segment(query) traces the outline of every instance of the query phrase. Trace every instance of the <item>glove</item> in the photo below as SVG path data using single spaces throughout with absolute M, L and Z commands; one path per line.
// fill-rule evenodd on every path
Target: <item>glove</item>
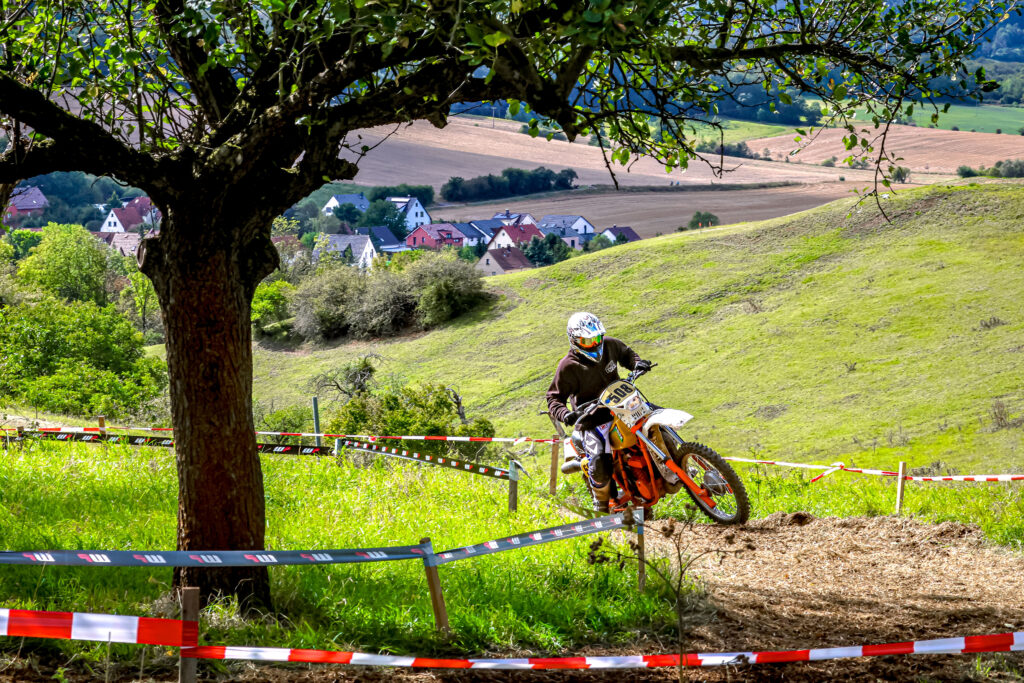
M 578 411 L 569 411 L 565 416 L 562 421 L 568 426 L 574 426 L 578 420 L 580 415 Z
M 650 371 L 652 367 L 652 363 L 647 360 L 638 360 L 635 365 L 635 370 L 639 372 L 645 373 Z

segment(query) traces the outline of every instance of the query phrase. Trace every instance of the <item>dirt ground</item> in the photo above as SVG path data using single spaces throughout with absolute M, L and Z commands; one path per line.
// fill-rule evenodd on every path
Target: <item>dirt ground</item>
M 1024 630 L 1024 556 L 989 544 L 977 528 L 955 523 L 931 525 L 900 517 L 816 519 L 804 513 L 777 514 L 736 529 L 704 525 L 690 526 L 654 521 L 648 535 L 648 553 L 676 557 L 675 539 L 690 558 L 708 551 L 744 549 L 740 555 L 703 554 L 691 571 L 707 591 L 707 601 L 698 601 L 687 617 L 684 648 L 689 652 L 779 650 L 884 643 Z M 686 681 L 952 681 L 1021 680 L 1001 671 L 1024 671 L 1024 653 L 981 656 L 981 668 L 972 655 L 895 656 L 775 665 L 683 670 Z M 219 675 L 208 672 L 210 680 L 342 682 L 393 680 L 420 683 L 431 681 L 664 681 L 674 679 L 676 670 L 499 672 L 362 670 L 320 665 L 260 666 L 242 663 Z M 22 660 L 0 667 L 0 681 L 52 680 L 53 666 Z M 675 644 L 646 641 L 631 649 L 593 649 L 579 654 L 600 655 L 670 652 Z M 137 680 L 137 671 L 124 671 L 113 674 L 112 680 Z M 177 680 L 167 663 L 162 673 L 149 680 Z M 984 667 L 993 661 L 1001 663 L 991 672 Z M 71 674 L 67 680 L 91 680 Z
M 941 173 L 954 173 L 959 165 L 980 166 L 992 166 L 998 160 L 1024 158 L 1024 136 L 1018 135 L 953 131 L 894 125 L 888 135 L 886 146 L 895 157 L 903 157 L 898 163 L 918 172 Z M 834 155 L 842 159 L 848 155 L 842 142 L 845 130 L 827 129 L 796 156 L 806 164 L 817 164 Z M 773 158 L 782 158 L 794 148 L 792 134 L 748 141 L 749 148 L 760 151 L 766 149 L 771 151 Z M 872 140 L 878 133 L 871 128 L 867 139 Z
M 579 185 L 610 185 L 612 181 L 599 148 L 590 146 L 584 142 L 550 141 L 518 133 L 519 122 L 497 121 L 493 129 L 487 120 L 455 117 L 442 130 L 422 120 L 401 128 L 385 139 L 395 128 L 376 128 L 359 132 L 361 139 L 351 139 L 348 144 L 373 146 L 379 143 L 359 164 L 360 170 L 356 180 L 359 184 L 378 185 L 402 183 L 433 185 L 437 190 L 453 176 L 470 177 L 500 172 L 507 167 L 531 169 L 541 165 L 556 170 L 571 168 L 577 172 Z M 783 182 L 811 183 L 836 182 L 841 174 L 851 182 L 871 179 L 870 172 L 795 163 L 783 163 L 725 157 L 724 168 L 728 170 L 721 179 L 717 178 L 707 164 L 695 161 L 686 172 L 666 173 L 663 166 L 648 158 L 627 167 L 613 167 L 621 185 L 668 185 L 670 181 L 685 184 Z M 791 147 L 796 146 L 789 135 Z
M 673 193 L 638 193 L 566 196 L 549 199 L 518 200 L 514 198 L 485 204 L 431 209 L 434 215 L 449 220 L 468 220 L 489 217 L 505 210 L 529 213 L 538 219 L 544 214 L 584 214 L 599 230 L 614 225 L 631 227 L 643 238 L 672 233 L 681 225 L 686 225 L 695 211 L 709 211 L 718 216 L 723 225 L 774 218 L 809 209 L 839 199 L 851 196 L 852 186 L 848 183 L 831 182 L 762 189 L 715 191 L 696 191 Z

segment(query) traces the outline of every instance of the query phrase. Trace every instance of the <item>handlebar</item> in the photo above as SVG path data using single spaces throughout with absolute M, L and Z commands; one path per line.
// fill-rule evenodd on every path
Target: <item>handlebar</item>
M 630 372 L 626 379 L 627 382 L 633 383 L 640 377 L 659 365 L 657 363 L 653 363 L 648 370 L 643 371 L 636 369 Z

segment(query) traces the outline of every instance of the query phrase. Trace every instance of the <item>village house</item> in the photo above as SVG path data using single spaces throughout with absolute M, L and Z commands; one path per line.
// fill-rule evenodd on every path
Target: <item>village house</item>
M 100 232 L 109 233 L 118 233 L 135 231 L 142 225 L 149 227 L 155 226 L 159 223 L 161 216 L 159 211 L 147 196 L 140 196 L 123 203 L 122 209 L 111 209 L 100 228 Z
M 343 256 L 350 248 L 352 257 L 352 264 L 365 269 L 372 268 L 372 264 L 378 253 L 369 237 L 365 235 L 346 235 L 326 234 L 326 243 L 324 250 L 329 253 Z M 320 248 L 314 250 L 313 257 L 313 263 L 318 262 L 320 255 Z
M 533 236 L 543 240 L 544 235 L 537 226 L 531 223 L 516 223 L 508 225 L 504 225 L 494 233 L 494 237 L 490 241 L 487 246 L 487 250 L 492 250 L 515 247 L 520 245 L 529 243 Z
M 4 213 L 4 219 L 9 220 L 18 216 L 39 215 L 49 206 L 49 201 L 37 186 L 28 187 L 15 189 L 11 197 L 10 202 Z
M 515 247 L 504 247 L 504 248 L 489 250 L 480 258 L 475 267 L 486 276 L 497 275 L 529 269 L 533 267 L 532 263 L 528 260 L 521 250 Z
M 630 226 L 619 226 L 613 225 L 612 227 L 604 229 L 600 234 L 602 234 L 614 243 L 617 241 L 620 235 L 624 237 L 626 242 L 630 242 L 639 241 L 641 238 Z
M 541 228 L 569 228 L 581 235 L 592 234 L 596 232 L 595 226 L 582 216 L 578 215 L 544 215 L 536 225 Z
M 550 234 L 554 234 L 561 238 L 568 246 L 575 250 L 581 250 L 593 235 L 581 235 L 574 230 L 566 227 L 549 228 L 537 227 L 544 236 Z
M 438 249 L 445 246 L 449 246 L 457 248 L 464 246 L 465 236 L 451 223 L 423 224 L 414 229 L 406 238 L 405 245 L 412 248 L 423 248 Z
M 530 223 L 536 225 L 537 223 L 536 219 L 529 213 L 513 213 L 507 209 L 503 212 L 494 214 L 493 219 L 499 220 L 506 225 L 519 221 L 519 222 Z
M 420 226 L 431 223 L 431 218 L 429 214 L 417 198 L 413 196 L 408 196 L 404 197 L 386 197 L 387 201 L 394 203 L 404 217 L 406 224 L 406 231 L 411 232 Z
M 115 251 L 120 255 L 124 257 L 135 257 L 143 237 L 136 232 L 100 232 L 98 233 L 92 233 L 95 237 Z
M 336 208 L 345 204 L 352 204 L 359 212 L 364 213 L 369 207 L 370 201 L 361 192 L 357 194 L 347 194 L 333 195 L 327 202 L 322 209 L 322 213 L 326 215 L 331 215 Z
M 373 226 L 371 227 L 356 227 L 356 234 L 369 236 L 374 245 L 375 249 L 379 252 L 389 252 L 404 251 L 409 249 L 402 240 L 398 239 L 386 226 Z
M 473 247 L 482 244 L 487 244 L 493 236 L 493 231 L 488 232 L 476 227 L 473 223 L 466 223 L 461 222 L 457 223 L 453 223 L 456 229 L 464 235 L 463 245 Z

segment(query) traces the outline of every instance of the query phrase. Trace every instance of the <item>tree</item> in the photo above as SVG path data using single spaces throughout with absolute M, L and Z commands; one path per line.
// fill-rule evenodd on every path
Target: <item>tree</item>
M 686 227 L 689 229 L 694 229 L 721 224 L 719 218 L 714 214 L 710 212 L 696 211 Z
M 556 189 L 568 190 L 574 187 L 574 182 L 578 177 L 577 173 L 571 169 L 564 169 L 557 173 L 554 183 L 555 190 Z
M 72 301 L 91 301 L 101 306 L 106 304 L 107 299 L 105 286 L 109 251 L 82 226 L 50 224 L 43 229 L 41 241 L 19 265 L 18 276 L 25 283 L 37 285 L 65 299 Z
M 140 247 L 140 268 L 153 282 L 163 311 L 179 479 L 178 546 L 182 549 L 262 549 L 265 523 L 262 475 L 253 437 L 250 304 L 257 284 L 278 265 L 270 238 L 271 220 L 328 180 L 351 180 L 370 150 L 358 135 L 363 128 L 425 120 L 443 128 L 453 104 L 508 99 L 512 110 L 525 103 L 547 129 L 560 129 L 570 140 L 594 132 L 611 168 L 648 155 L 673 170 L 696 158 L 694 124 L 716 125 L 713 114 L 736 90 L 730 75 L 819 98 L 829 113 L 825 122 L 847 127 L 847 144 L 888 161 L 883 132 L 909 104 L 934 102 L 933 78 L 957 75 L 952 95 L 963 96 L 965 60 L 1017 0 L 964 4 L 957 0 L 752 3 L 616 0 L 588 6 L 562 0 L 350 3 L 320 0 L 188 3 L 184 0 L 38 1 L 0 4 L 0 122 L 10 142 L 0 157 L 0 206 L 18 181 L 57 170 L 109 175 L 146 192 L 163 213 L 161 229 Z M 245 605 L 270 602 L 266 570 L 201 568 L 176 571 L 175 582 L 198 585 L 209 598 L 219 591 L 237 593 Z M 881 125 L 874 134 L 851 115 L 858 106 Z M 660 122 L 661 142 L 651 137 L 651 117 Z M 977 91 L 995 87 L 979 73 Z
M 32 248 L 38 245 L 42 240 L 42 234 L 40 233 L 28 230 L 15 230 L 8 234 L 8 239 L 15 251 L 15 259 L 22 259 L 28 256 Z
M 901 166 L 895 166 L 891 172 L 893 182 L 904 183 L 908 182 L 911 172 L 909 168 Z
M 335 208 L 333 212 L 333 216 L 340 221 L 349 225 L 356 225 L 362 216 L 362 212 L 352 203 L 345 203 Z
M 359 221 L 357 226 L 362 227 L 385 226 L 401 241 L 407 234 L 405 217 L 393 202 L 383 199 L 371 202 Z
M 598 234 L 588 241 L 584 246 L 583 252 L 596 252 L 607 248 L 613 246 L 613 242 L 604 234 Z

